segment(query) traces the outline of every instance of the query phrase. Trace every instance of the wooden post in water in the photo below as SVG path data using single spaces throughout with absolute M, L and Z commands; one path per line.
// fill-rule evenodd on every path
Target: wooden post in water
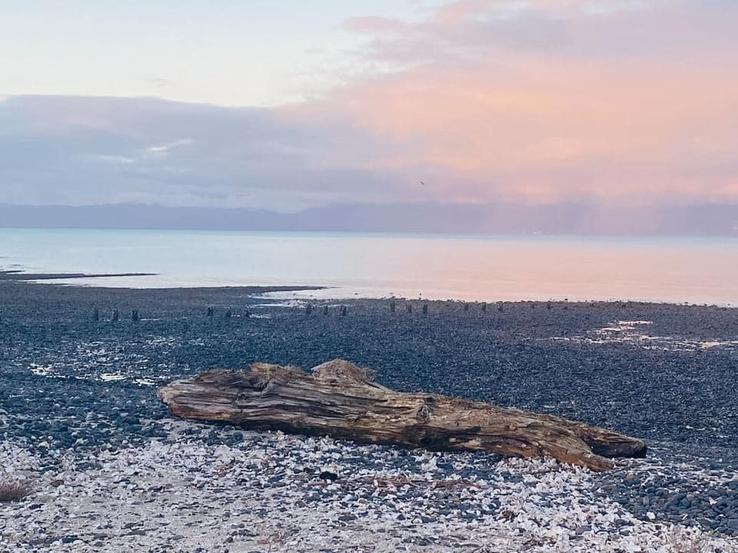
M 99 320 L 99 311 L 97 307 L 95 307 L 93 311 L 93 313 L 92 317 L 93 321 L 98 322 Z
M 138 310 L 134 309 L 131 313 L 131 319 L 134 323 L 135 322 L 139 321 L 139 314 Z
M 391 313 L 395 313 L 396 309 L 396 304 L 395 300 L 391 300 L 390 303 L 390 309 Z
M 428 313 L 428 304 L 423 304 L 422 309 L 422 313 L 425 315 L 429 314 Z
M 323 315 L 328 315 L 329 313 L 329 308 L 326 304 L 323 309 Z
M 347 314 L 347 306 L 341 306 L 341 310 L 340 312 L 341 316 L 346 316 Z
M 406 305 L 406 309 L 407 313 L 412 313 L 413 309 L 412 306 L 413 305 L 409 303 Z
M 207 309 L 207 317 L 213 317 L 214 313 L 214 307 L 210 306 Z
M 114 309 L 112 313 L 112 317 L 111 318 L 112 322 L 117 322 L 119 319 L 119 311 L 118 309 Z
M 482 312 L 486 312 L 487 310 L 487 303 L 485 302 L 484 301 L 481 305 L 481 310 Z
M 313 308 L 312 304 L 310 303 L 308 303 L 305 308 L 305 313 L 307 316 L 311 315 Z
M 469 311 L 469 304 L 466 302 L 464 302 L 464 311 L 467 312 Z

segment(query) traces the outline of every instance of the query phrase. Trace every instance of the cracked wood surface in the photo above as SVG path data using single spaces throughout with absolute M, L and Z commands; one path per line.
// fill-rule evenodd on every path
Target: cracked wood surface
M 483 451 L 509 456 L 528 458 L 550 457 L 559 461 L 601 471 L 611 467 L 610 457 L 643 457 L 646 452 L 646 444 L 641 440 L 608 430 L 554 416 L 498 407 L 486 403 L 433 394 L 397 392 L 374 382 L 371 371 L 338 358 L 313 368 L 310 373 L 295 367 L 255 363 L 247 371 L 211 370 L 191 379 L 177 380 L 159 389 L 159 396 L 173 415 L 187 419 L 228 423 L 252 429 L 281 430 L 293 433 L 325 435 L 364 442 L 453 451 Z

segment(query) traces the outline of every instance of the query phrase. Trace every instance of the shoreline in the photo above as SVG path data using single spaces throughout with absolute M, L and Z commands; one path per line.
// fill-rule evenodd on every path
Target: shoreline
M 68 279 L 97 278 L 129 277 L 140 276 L 157 276 L 157 273 L 143 273 L 135 272 L 113 273 L 30 273 L 20 270 L 0 270 L 0 280 L 21 281 L 38 281 Z
M 27 501 L 0 505 L 0 532 L 12 528 L 18 537 L 18 551 L 32 551 L 31 537 L 10 522 L 17 517 L 42 527 L 56 524 L 68 534 L 49 536 L 49 550 L 64 551 L 63 536 L 79 536 L 79 551 L 126 551 L 124 543 L 186 551 L 198 546 L 197 535 L 178 530 L 172 534 L 148 524 L 95 530 L 102 538 L 84 532 L 86 521 L 62 507 L 89 493 L 103 503 L 114 500 L 104 492 L 112 469 L 148 498 L 150 520 L 171 508 L 177 494 L 191 498 L 203 524 L 224 514 L 212 506 L 239 500 L 241 521 L 257 524 L 245 512 L 262 509 L 275 524 L 246 536 L 234 524 L 219 532 L 208 526 L 194 526 L 227 551 L 261 550 L 258 541 L 292 527 L 295 541 L 274 542 L 273 551 L 309 550 L 322 545 L 309 536 L 309 524 L 324 524 L 330 537 L 349 543 L 395 525 L 394 546 L 406 543 L 411 551 L 479 550 L 451 536 L 487 528 L 485 540 L 500 547 L 522 547 L 520 537 L 507 533 L 511 508 L 503 491 L 521 499 L 513 524 L 544 544 L 528 548 L 543 551 L 555 545 L 573 550 L 609 551 L 601 536 L 610 533 L 623 543 L 663 544 L 670 524 L 712 533 L 726 551 L 738 538 L 738 399 L 731 391 L 738 364 L 738 310 L 733 308 L 611 302 L 512 302 L 489 304 L 484 312 L 479 302 L 396 300 L 396 313 L 390 313 L 388 299 L 310 300 L 315 309 L 308 315 L 303 303 L 260 297 L 261 288 L 133 289 L 56 286 L 0 279 L 0 330 L 8 345 L 0 356 L 0 437 L 7 446 L 5 469 L 30 458 L 22 472 L 40 485 Z M 376 370 L 380 382 L 398 390 L 437 392 L 581 420 L 646 439 L 651 450 L 648 459 L 618 462 L 614 470 L 601 476 L 586 475 L 566 467 L 504 460 L 485 455 L 434 454 L 383 447 L 367 450 L 354 443 L 268 433 L 242 433 L 237 429 L 172 420 L 155 395 L 158 385 L 214 367 L 240 368 L 254 361 L 310 366 L 340 356 Z M 432 493 L 429 502 L 421 503 L 417 483 L 390 502 L 369 483 L 353 478 L 361 472 L 434 482 L 474 476 L 481 481 L 480 497 Z M 203 459 L 221 454 L 252 466 L 258 451 L 279 462 L 255 472 L 226 472 L 220 485 Z M 296 471 L 302 450 L 312 453 L 311 467 L 335 466 L 342 476 L 335 489 L 314 496 L 309 494 L 332 485 Z M 314 519 L 306 508 L 293 520 L 276 515 L 282 502 L 304 501 L 323 513 Z M 168 480 L 171 492 L 146 492 L 155 485 L 133 475 L 149 470 Z M 406 525 L 391 517 L 405 510 L 429 509 L 423 522 Z M 227 492 L 237 476 L 245 480 L 240 486 L 249 499 L 238 500 Z M 577 489 L 581 492 L 576 520 L 564 499 Z M 364 518 L 340 522 L 339 517 L 362 510 L 371 507 Z M 469 517 L 453 506 L 463 504 L 481 514 Z M 433 542 L 424 528 L 431 528 L 447 542 Z M 624 534 L 599 517 L 622 521 Z M 140 309 L 141 320 L 131 321 L 130 309 Z M 110 321 L 112 307 L 120 310 L 120 321 Z M 381 465 L 362 465 L 374 455 Z M 54 487 L 51 483 L 60 479 L 70 484 Z M 91 318 L 98 307 L 101 320 Z M 98 454 L 108 460 L 96 465 Z
M 91 285 L 83 285 L 76 283 L 57 283 L 48 281 L 61 280 L 75 280 L 89 278 L 109 278 L 143 276 L 157 276 L 157 273 L 30 273 L 20 270 L 6 270 L 0 269 L 0 283 L 9 282 L 30 284 L 63 286 L 69 288 L 79 288 L 87 290 L 122 291 L 132 292 L 137 291 L 146 291 L 172 293 L 180 290 L 185 291 L 194 291 L 211 292 L 219 290 L 239 291 L 247 293 L 258 293 L 312 291 L 323 290 L 329 288 L 325 286 L 293 285 L 261 285 L 231 286 L 203 286 L 181 287 L 111 287 Z
M 116 286 L 112 287 L 94 284 L 64 283 L 49 282 L 56 280 L 95 278 L 109 278 L 139 276 L 157 276 L 158 273 L 28 273 L 21 270 L 0 269 L 0 283 L 9 282 L 42 285 L 54 285 L 71 289 L 82 289 L 94 292 L 154 294 L 198 293 L 239 292 L 250 294 L 257 294 L 322 291 L 327 290 L 341 290 L 341 286 L 315 285 L 228 285 L 206 286 L 202 285 L 155 287 L 132 287 Z M 395 300 L 420 304 L 466 303 L 474 305 L 486 304 L 491 307 L 500 304 L 526 304 L 567 306 L 574 305 L 610 305 L 667 306 L 701 308 L 738 309 L 738 303 L 701 303 L 678 301 L 663 301 L 643 299 L 613 298 L 564 299 L 544 298 L 493 299 L 425 298 L 393 295 L 373 296 L 361 296 L 354 292 L 346 291 L 344 295 L 332 297 L 295 297 L 294 301 L 322 303 L 339 301 L 348 302 L 370 302 Z M 274 298 L 285 302 L 287 298 Z

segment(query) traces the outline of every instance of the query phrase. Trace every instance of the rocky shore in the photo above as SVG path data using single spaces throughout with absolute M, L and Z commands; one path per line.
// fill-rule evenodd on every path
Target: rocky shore
M 382 299 L 341 302 L 314 302 L 310 315 L 301 301 L 266 299 L 255 289 L 136 290 L 70 287 L 0 279 L 0 478 L 20 478 L 33 482 L 33 493 L 20 502 L 0 503 L 0 551 L 562 551 L 679 551 L 679 543 L 697 543 L 706 550 L 735 551 L 738 535 L 738 397 L 733 388 L 738 369 L 738 310 L 718 307 L 628 303 L 513 303 L 481 305 L 446 302 L 414 302 L 412 314 L 399 299 L 395 314 Z M 433 391 L 565 416 L 646 438 L 652 450 L 647 460 L 619 461 L 615 470 L 601 475 L 545 463 L 503 460 L 489 455 L 438 454 L 201 425 L 171 420 L 155 395 L 157 385 L 213 367 L 237 368 L 256 360 L 308 366 L 339 356 L 377 369 L 377 380 L 396 389 Z
M 270 433 L 255 434 L 163 419 L 150 424 L 167 433 L 165 438 L 137 447 L 101 451 L 94 455 L 65 452 L 57 468 L 43 473 L 36 483 L 38 490 L 28 501 L 0 507 L 0 522 L 6 551 L 155 552 L 380 551 L 496 552 L 501 551 L 732 551 L 736 542 L 679 525 L 640 521 L 616 502 L 599 497 L 597 477 L 588 471 L 559 466 L 554 463 L 504 460 L 488 455 L 441 454 Z M 36 475 L 41 463 L 24 449 L 5 444 L 0 454 L 3 465 L 23 474 Z

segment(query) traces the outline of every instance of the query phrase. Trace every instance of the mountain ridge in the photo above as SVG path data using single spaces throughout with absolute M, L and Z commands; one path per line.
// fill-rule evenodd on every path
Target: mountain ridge
M 738 205 L 709 204 L 686 206 L 626 207 L 566 203 L 543 205 L 533 205 L 502 203 L 481 205 L 428 203 L 388 204 L 345 204 L 311 208 L 292 213 L 246 208 L 192 207 L 174 207 L 146 204 L 112 204 L 77 206 L 47 205 L 17 205 L 0 203 L 0 227 L 114 229 L 301 231 L 388 232 L 523 234 L 621 235 L 626 236 L 653 235 L 676 236 L 738 236 Z

